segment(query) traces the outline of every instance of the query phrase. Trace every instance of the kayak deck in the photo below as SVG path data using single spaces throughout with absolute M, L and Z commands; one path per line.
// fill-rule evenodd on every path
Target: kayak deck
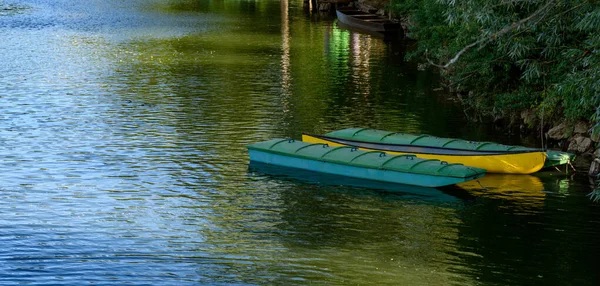
M 355 141 L 372 142 L 386 144 L 442 148 L 452 150 L 463 150 L 504 153 L 505 152 L 518 152 L 543 151 L 542 149 L 538 149 L 519 146 L 505 145 L 492 142 L 480 142 L 451 138 L 445 138 L 433 136 L 425 134 L 418 135 L 365 128 L 349 128 L 328 133 L 323 136 L 341 139 L 346 139 Z

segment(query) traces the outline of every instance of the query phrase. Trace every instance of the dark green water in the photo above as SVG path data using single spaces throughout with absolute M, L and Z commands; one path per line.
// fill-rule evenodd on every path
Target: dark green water
M 354 182 L 314 175 L 249 168 L 246 144 L 275 137 L 299 138 L 302 132 L 320 133 L 355 126 L 509 143 L 529 144 L 483 124 L 468 123 L 461 107 L 448 100 L 434 73 L 417 70 L 417 64 L 403 62 L 404 42 L 390 42 L 338 28 L 334 19 L 304 13 L 301 1 L 200 1 L 116 0 L 100 1 L 0 0 L 0 269 L 0 284 L 124 285 L 270 284 L 475 285 L 599 285 L 600 277 L 594 263 L 600 252 L 600 205 L 589 201 L 590 184 L 584 176 L 573 177 L 547 171 L 531 176 L 487 176 L 478 183 L 424 192 L 406 187 Z

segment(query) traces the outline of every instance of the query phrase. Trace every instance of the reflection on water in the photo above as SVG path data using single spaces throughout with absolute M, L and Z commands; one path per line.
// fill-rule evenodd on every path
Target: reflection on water
M 464 285 L 551 284 L 555 281 L 571 281 L 578 285 L 595 285 L 599 278 L 591 263 L 598 253 L 599 208 L 585 197 L 590 187 L 574 179 L 548 176 L 486 176 L 479 181 L 487 190 L 475 185 L 429 191 L 426 196 L 405 189 L 400 193 L 388 192 L 397 186 L 366 185 L 350 186 L 286 178 L 248 171 L 247 144 L 275 137 L 299 138 L 301 132 L 318 133 L 359 126 L 451 137 L 496 136 L 465 122 L 461 109 L 434 90 L 439 87 L 437 76 L 403 61 L 404 43 L 384 40 L 336 27 L 334 20 L 305 15 L 300 1 L 182 1 L 134 0 L 120 1 L 24 0 L 0 2 L 0 30 L 0 213 L 0 264 L 0 283 L 17 284 L 192 284 L 349 284 Z
M 499 181 L 499 187 L 490 190 L 489 197 L 485 190 L 479 194 L 475 205 L 460 212 L 458 216 L 463 223 L 459 227 L 461 251 L 453 259 L 455 272 L 470 275 L 477 275 L 478 279 L 486 284 L 503 285 L 514 283 L 523 284 L 535 284 L 569 280 L 574 284 L 594 284 L 599 281 L 598 276 L 573 267 L 574 262 L 591 258 L 589 251 L 595 252 L 595 235 L 580 237 L 581 232 L 592 232 L 599 224 L 598 218 L 589 217 L 589 207 L 581 208 L 583 200 L 564 200 L 559 193 L 560 186 L 553 185 L 551 180 L 545 180 L 539 185 L 540 178 L 554 177 L 553 173 L 541 173 L 539 178 L 527 176 L 523 179 L 497 177 L 490 181 Z M 579 189 L 580 196 L 584 196 L 585 189 Z M 525 184 L 518 186 L 512 185 L 517 182 Z M 514 197 L 506 195 L 514 193 Z M 592 209 L 598 209 L 595 205 Z
M 393 41 L 397 41 L 402 40 L 402 32 L 400 31 L 397 33 L 383 33 L 366 30 L 355 27 L 349 26 L 336 19 L 335 24 L 340 30 L 346 30 L 356 34 L 360 34 L 388 42 Z
M 274 176 L 274 178 L 279 178 L 311 184 L 337 186 L 351 186 L 379 190 L 385 192 L 391 192 L 408 197 L 416 197 L 423 200 L 450 201 L 457 201 L 456 197 L 446 194 L 438 189 L 408 185 L 396 184 L 352 178 L 307 171 L 299 169 L 287 168 L 260 163 L 250 162 L 248 167 L 252 173 L 261 174 L 266 174 Z
M 457 186 L 466 190 L 471 194 L 478 197 L 501 200 L 508 204 L 511 209 L 515 209 L 519 208 L 535 210 L 543 207 L 546 194 L 544 186 L 541 180 L 534 175 L 493 174 L 487 174 L 483 177 L 475 180 L 457 184 Z
M 339 184 L 340 177 L 304 173 L 300 176 L 260 165 L 251 169 L 250 178 L 258 184 L 267 184 L 273 195 L 279 199 L 284 207 L 279 214 L 281 219 L 277 225 L 278 231 L 286 234 L 279 238 L 288 255 L 296 258 L 312 257 L 305 261 L 295 261 L 302 267 L 312 267 L 315 275 L 325 277 L 334 284 L 349 281 L 362 284 L 376 283 L 381 284 L 449 284 L 453 277 L 443 261 L 448 258 L 446 251 L 452 252 L 452 242 L 458 237 L 456 232 L 451 226 L 453 221 L 452 216 L 457 199 L 432 189 L 423 195 L 423 188 L 404 187 L 357 180 L 349 183 L 354 186 L 347 186 L 348 180 L 344 178 L 344 185 Z M 269 175 L 265 175 L 265 168 L 269 169 Z M 437 223 L 445 220 L 449 225 Z M 378 273 L 376 278 L 368 273 Z

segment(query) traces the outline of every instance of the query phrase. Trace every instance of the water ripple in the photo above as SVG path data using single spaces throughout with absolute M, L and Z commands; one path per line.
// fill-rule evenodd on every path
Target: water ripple
M 581 192 L 587 187 L 566 179 L 555 185 L 553 179 L 521 177 L 494 182 L 487 192 L 476 186 L 419 193 L 407 187 L 372 185 L 345 186 L 348 181 L 266 174 L 248 167 L 247 144 L 276 137 L 298 138 L 302 132 L 316 133 L 359 126 L 443 135 L 468 129 L 459 109 L 431 90 L 437 86 L 436 75 L 418 70 L 402 60 L 402 43 L 384 41 L 338 28 L 327 16 L 318 21 L 305 16 L 299 1 L 282 10 L 282 1 L 118 1 L 26 0 L 0 2 L 0 263 L 0 284 L 84 284 L 182 285 L 277 284 L 503 285 L 530 282 L 576 281 L 580 285 L 591 285 L 596 277 L 589 257 L 597 257 L 598 211 Z

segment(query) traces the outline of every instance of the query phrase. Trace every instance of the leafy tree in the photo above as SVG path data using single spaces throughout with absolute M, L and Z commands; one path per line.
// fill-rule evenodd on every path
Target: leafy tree
M 439 68 L 450 86 L 461 94 L 464 101 L 468 106 L 484 114 L 496 116 L 506 116 L 527 109 L 535 109 L 538 115 L 549 119 L 563 117 L 573 121 L 582 118 L 594 120 L 596 130 L 600 130 L 600 1 L 592 0 L 392 0 L 390 8 L 406 19 L 409 27 L 409 36 L 417 40 L 417 49 L 406 56 L 426 59 L 430 64 Z

